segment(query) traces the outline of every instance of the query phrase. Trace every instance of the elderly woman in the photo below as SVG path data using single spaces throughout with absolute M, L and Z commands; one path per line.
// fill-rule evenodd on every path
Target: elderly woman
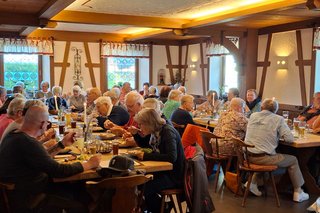
M 157 96 L 157 92 L 158 92 L 156 87 L 154 86 L 150 86 L 149 89 L 149 95 L 144 98 L 159 98 L 158 94 Z
M 84 97 L 81 93 L 81 89 L 80 87 L 76 85 L 77 86 L 73 86 L 72 92 L 73 90 L 73 94 L 69 99 L 70 104 L 70 109 L 74 112 L 82 112 L 84 107 L 83 105 L 86 101 L 85 96 Z
M 239 97 L 240 94 L 238 89 L 236 88 L 230 88 L 227 95 L 228 95 L 228 99 L 224 104 L 224 109 L 229 109 L 229 107 L 230 103 L 233 98 Z
M 105 128 L 103 123 L 107 120 L 111 121 L 112 123 L 117 125 L 120 126 L 124 126 L 129 120 L 129 114 L 126 110 L 119 106 L 113 106 L 112 102 L 110 97 L 104 96 L 97 98 L 96 101 L 96 108 L 99 114 L 97 118 L 99 126 L 103 128 Z
M 193 110 L 194 102 L 194 97 L 190 95 L 183 95 L 180 101 L 181 104 L 180 107 L 173 112 L 171 117 L 170 120 L 176 124 L 185 126 L 188 124 L 194 124 L 193 118 L 192 118 L 191 114 Z M 184 133 L 184 128 L 179 128 L 179 132 L 182 137 L 183 131 Z
M 243 99 L 239 98 L 233 98 L 230 103 L 230 110 L 222 113 L 220 119 L 219 117 L 218 123 L 214 130 L 214 134 L 220 137 L 232 138 L 233 137 L 243 140 L 245 137 L 246 129 L 248 121 L 244 113 L 245 107 L 245 102 Z M 220 152 L 226 154 L 231 154 L 233 153 L 232 142 L 225 142 L 221 144 Z
M 14 98 L 10 103 L 7 110 L 7 114 L 2 114 L 0 117 L 0 137 L 1 139 L 2 135 L 9 124 L 16 120 L 21 118 L 22 116 L 23 109 L 26 101 L 26 99 L 20 98 Z
M 40 85 L 41 86 L 41 90 L 39 91 L 35 94 L 35 98 L 38 99 L 44 100 L 49 98 L 53 96 L 52 92 L 50 92 L 49 87 L 49 82 L 45 81 L 42 81 Z
M 59 110 L 64 107 L 66 109 L 68 108 L 66 100 L 63 98 L 62 97 L 62 88 L 59 86 L 55 86 L 52 88 L 52 92 L 54 96 L 48 99 L 47 100 L 49 112 L 50 114 L 57 115 Z
M 319 131 L 320 127 L 320 92 L 316 92 L 313 96 L 313 100 L 312 104 L 306 107 L 300 114 L 298 118 L 301 121 L 306 121 L 314 131 Z
M 246 100 L 247 98 L 246 105 L 246 111 L 248 114 L 248 118 L 252 113 L 256 112 L 260 112 L 261 110 L 261 100 L 257 93 L 255 89 L 249 89 L 248 91 L 247 89 Z
M 212 90 L 208 90 L 210 91 L 207 91 L 207 101 L 206 101 L 197 107 L 197 110 L 201 111 L 212 112 L 216 111 L 217 113 L 220 108 L 222 104 L 222 103 L 219 99 L 219 97 L 216 91 Z
M 156 173 L 154 175 L 154 179 L 146 183 L 145 190 L 145 198 L 148 211 L 155 213 L 160 212 L 161 198 L 158 196 L 161 190 L 173 188 L 182 187 L 184 171 L 184 161 L 185 159 L 180 137 L 178 132 L 170 125 L 166 124 L 165 120 L 160 117 L 159 113 L 155 109 L 145 109 L 141 110 L 135 117 L 135 120 L 139 125 L 141 133 L 145 135 L 151 135 L 149 143 L 152 148 L 152 153 L 145 153 L 141 151 L 134 152 L 135 154 L 140 160 L 163 161 L 169 162 L 173 164 L 173 170 Z
M 164 106 L 163 111 L 163 113 L 168 119 L 171 118 L 172 113 L 178 108 L 179 108 L 180 104 L 180 98 L 182 94 L 179 90 L 171 90 L 169 94 L 168 99 Z

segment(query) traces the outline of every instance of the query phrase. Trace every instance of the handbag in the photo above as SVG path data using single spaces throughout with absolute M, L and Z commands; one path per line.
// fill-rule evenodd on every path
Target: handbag
M 227 171 L 225 175 L 225 180 L 227 188 L 234 193 L 236 193 L 239 185 L 238 179 L 239 181 L 239 175 L 236 173 L 232 173 L 234 172 Z M 242 190 L 239 190 L 238 194 L 241 195 L 242 195 Z

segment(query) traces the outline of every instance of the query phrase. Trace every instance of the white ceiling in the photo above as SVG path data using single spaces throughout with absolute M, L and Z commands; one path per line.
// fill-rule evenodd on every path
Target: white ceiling
M 50 30 L 69 31 L 88 32 L 107 33 L 112 33 L 116 31 L 120 31 L 125 29 L 129 26 L 121 25 L 100 25 L 84 24 L 70 23 L 66 23 L 58 22 L 56 27 L 55 28 L 51 28 Z

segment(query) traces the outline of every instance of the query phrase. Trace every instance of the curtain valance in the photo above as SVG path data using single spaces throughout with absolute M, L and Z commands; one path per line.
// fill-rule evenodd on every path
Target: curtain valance
M 224 46 L 220 44 L 216 44 L 211 41 L 207 43 L 207 48 L 206 55 L 207 57 L 216 56 L 221 56 L 230 54 L 230 53 Z
M 11 53 L 32 54 L 40 54 L 53 55 L 53 42 L 52 40 L 44 39 L 31 39 L 29 38 L 25 39 L 7 38 L 0 38 L 0 53 Z
M 101 57 L 122 57 L 141 58 L 148 58 L 149 56 L 149 45 L 145 44 L 131 44 L 123 43 L 107 42 L 103 42 L 101 46 Z

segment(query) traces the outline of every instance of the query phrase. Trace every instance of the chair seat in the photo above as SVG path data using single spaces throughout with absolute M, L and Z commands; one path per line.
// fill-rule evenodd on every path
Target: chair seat
M 184 193 L 183 189 L 166 189 L 161 191 L 161 195 L 168 195 L 179 194 L 183 194 Z
M 274 165 L 261 165 L 250 163 L 250 166 L 248 166 L 247 162 L 243 162 L 245 163 L 243 165 L 239 165 L 239 168 L 242 170 L 246 171 L 261 172 L 271 172 L 277 170 L 278 166 Z

